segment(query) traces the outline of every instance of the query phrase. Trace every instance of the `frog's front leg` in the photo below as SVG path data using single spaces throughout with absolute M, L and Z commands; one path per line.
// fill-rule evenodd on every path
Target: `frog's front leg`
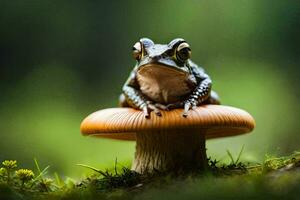
M 147 99 L 141 92 L 133 88 L 127 86 L 123 89 L 125 100 L 126 101 L 120 101 L 120 105 L 123 107 L 132 107 L 143 111 L 146 118 L 150 118 L 150 113 L 153 111 L 157 116 L 161 116 L 160 107 L 152 102 L 153 101 L 147 100 Z
M 196 106 L 201 104 L 207 100 L 210 96 L 212 84 L 212 82 L 209 76 L 201 69 L 197 67 L 193 67 L 192 69 L 192 73 L 193 73 L 196 79 L 198 84 L 192 93 L 183 103 L 184 109 L 183 116 L 186 117 L 188 116 L 188 111 L 191 109 L 195 108 Z
M 120 106 L 125 107 L 131 107 L 142 110 L 143 111 L 146 118 L 150 117 L 151 110 L 152 112 L 153 110 L 156 115 L 161 116 L 161 113 L 158 106 L 156 105 L 144 95 L 142 93 L 139 89 L 139 85 L 136 79 L 135 75 L 134 71 L 128 79 L 123 87 L 123 94 L 124 96 L 121 95 L 120 100 Z
M 220 101 L 219 97 L 217 93 L 215 91 L 211 90 L 210 95 L 207 100 L 206 100 L 201 104 L 213 104 L 217 105 L 221 104 Z M 166 105 L 164 110 L 169 110 L 173 109 L 180 108 L 184 107 L 185 103 L 185 101 L 181 101 L 183 102 L 179 102 Z

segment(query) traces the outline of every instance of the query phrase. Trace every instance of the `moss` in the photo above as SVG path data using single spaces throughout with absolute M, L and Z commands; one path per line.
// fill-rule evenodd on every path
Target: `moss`
M 0 194 L 7 199 L 78 199 L 150 199 L 149 195 L 155 199 L 167 199 L 165 198 L 179 199 L 191 197 L 196 198 L 202 196 L 209 198 L 218 198 L 227 196 L 229 198 L 238 198 L 253 197 L 257 198 L 260 196 L 266 198 L 268 195 L 274 199 L 278 199 L 283 198 L 282 194 L 287 194 L 293 198 L 300 189 L 297 184 L 300 180 L 300 176 L 296 169 L 300 168 L 300 152 L 296 152 L 291 155 L 282 157 L 267 156 L 263 163 L 256 165 L 240 162 L 240 154 L 237 159 L 233 159 L 232 155 L 228 153 L 232 159 L 229 164 L 220 163 L 219 161 L 209 158 L 209 168 L 204 172 L 194 172 L 190 174 L 172 174 L 155 171 L 154 173 L 141 175 L 125 167 L 117 169 L 116 162 L 114 169 L 104 171 L 85 165 L 80 165 L 93 170 L 94 174 L 83 180 L 76 182 L 70 178 L 63 180 L 56 174 L 54 178 L 48 177 L 44 177 L 49 167 L 42 169 L 35 158 L 36 169 L 36 177 L 32 169 L 17 169 L 17 162 L 3 161 L 0 170 Z
M 264 162 L 262 167 L 263 167 L 264 172 L 268 172 L 284 168 L 285 167 L 299 167 L 300 165 L 300 152 L 294 152 L 294 153 L 288 156 L 280 157 L 271 156 L 267 156 L 266 160 Z

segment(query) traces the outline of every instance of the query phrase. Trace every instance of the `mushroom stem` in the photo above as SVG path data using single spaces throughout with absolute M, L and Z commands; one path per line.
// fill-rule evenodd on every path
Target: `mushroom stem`
M 139 173 L 152 172 L 156 170 L 161 171 L 179 172 L 184 171 L 204 170 L 207 166 L 207 161 L 205 143 L 205 136 L 204 132 L 201 132 L 190 129 L 176 129 L 172 130 L 157 130 L 141 132 L 136 132 L 136 148 L 135 159 L 131 169 Z

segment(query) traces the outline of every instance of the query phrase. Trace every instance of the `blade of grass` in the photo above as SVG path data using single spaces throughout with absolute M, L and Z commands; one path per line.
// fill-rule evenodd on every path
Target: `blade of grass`
M 41 174 L 41 170 L 39 166 L 38 162 L 36 158 L 34 158 L 34 162 L 39 174 Z
M 57 185 L 61 187 L 64 186 L 64 183 L 56 171 L 54 174 L 55 180 Z
M 115 174 L 118 175 L 117 168 L 117 158 L 116 156 L 114 169 L 115 170 Z
M 43 176 L 46 174 L 48 169 L 49 169 L 50 165 L 49 165 L 42 170 L 41 169 L 39 165 L 38 161 L 35 157 L 34 159 L 34 162 L 36 167 L 38 171 L 38 176 L 36 176 L 34 180 L 38 180 L 36 179 L 41 178 L 43 181 Z
M 235 163 L 236 165 L 238 163 L 244 150 L 245 145 L 243 145 L 236 160 Z
M 43 180 L 43 174 L 44 176 L 47 172 L 47 170 L 51 167 L 49 165 L 42 170 L 44 171 L 41 171 L 37 177 L 34 179 L 37 179 L 41 177 Z
M 231 163 L 234 164 L 235 162 L 233 157 L 229 150 L 226 150 L 227 153 L 231 160 Z
M 75 164 L 78 166 L 84 167 L 92 170 L 104 176 L 105 177 L 107 177 L 107 174 L 102 171 L 91 166 L 90 166 L 83 164 Z

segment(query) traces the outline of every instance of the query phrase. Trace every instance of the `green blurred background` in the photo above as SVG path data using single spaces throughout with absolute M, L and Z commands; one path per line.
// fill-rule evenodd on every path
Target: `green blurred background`
M 193 53 L 192 57 L 193 61 L 204 67 L 215 83 L 213 87 L 219 94 L 223 104 L 230 105 L 245 109 L 253 115 L 257 123 L 257 128 L 251 134 L 230 138 L 208 141 L 208 155 L 226 161 L 226 150 L 229 149 L 235 156 L 245 144 L 244 161 L 258 162 L 262 160 L 266 153 L 277 154 L 286 154 L 300 148 L 299 117 L 299 85 L 300 1 L 245 0 L 235 1 L 231 0 L 225 1 L 216 0 L 198 1 L 108 1 L 10 0 L 1 0 L 0 6 L 0 159 L 17 159 L 22 167 L 32 167 L 34 156 L 38 159 L 42 166 L 51 165 L 51 170 L 69 176 L 78 177 L 86 171 L 74 164 L 81 163 L 103 168 L 112 166 L 116 157 L 120 163 L 130 163 L 134 153 L 134 142 L 124 142 L 84 137 L 80 135 L 79 127 L 82 119 L 92 112 L 104 108 L 115 106 L 123 84 L 135 63 L 131 55 L 131 46 L 142 37 L 148 37 L 159 43 L 167 43 L 177 37 L 185 38 L 191 45 Z

